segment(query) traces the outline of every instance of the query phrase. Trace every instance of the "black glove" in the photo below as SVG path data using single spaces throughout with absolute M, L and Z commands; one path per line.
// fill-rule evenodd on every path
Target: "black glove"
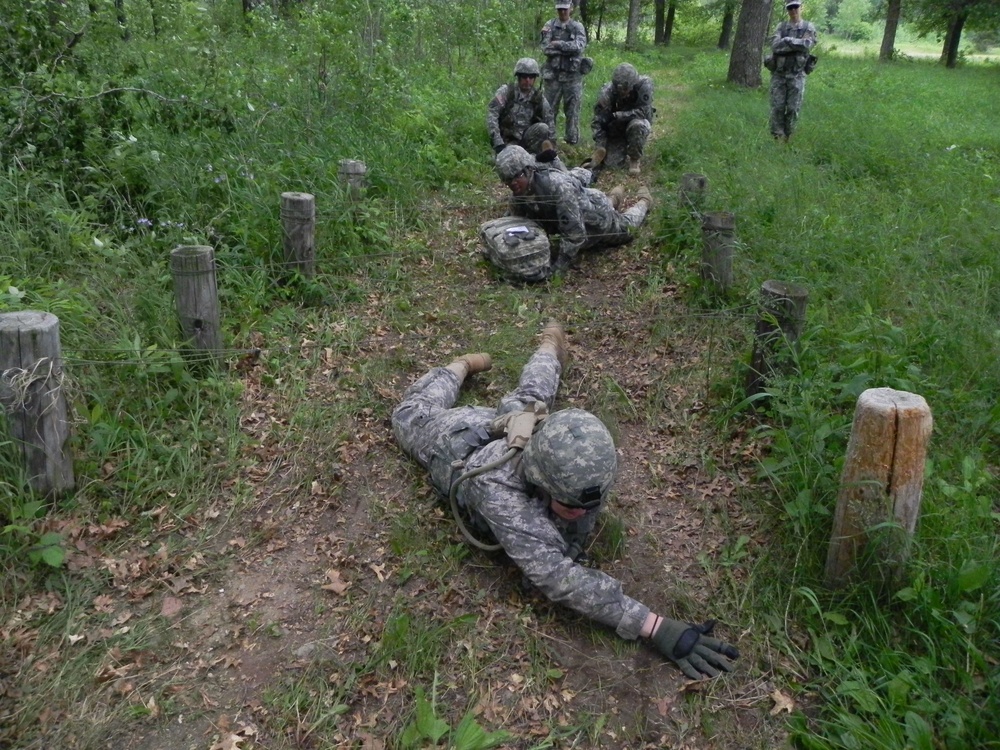
M 739 657 L 738 649 L 718 639 L 709 637 L 715 625 L 715 621 L 711 620 L 701 625 L 691 625 L 665 617 L 651 639 L 662 654 L 676 663 L 686 676 L 694 680 L 718 676 L 721 671 L 732 671 L 732 665 L 727 658 L 734 659 Z
M 541 151 L 536 157 L 536 161 L 543 163 L 551 163 L 557 158 L 558 154 L 555 148 L 552 148 Z
M 506 148 L 506 144 L 498 144 L 493 147 L 495 154 L 499 154 L 501 152 Z

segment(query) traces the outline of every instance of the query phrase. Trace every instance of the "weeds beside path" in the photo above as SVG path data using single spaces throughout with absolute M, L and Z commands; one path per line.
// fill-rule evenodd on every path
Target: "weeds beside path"
M 77 683 L 40 712 L 36 747 L 223 750 L 229 748 L 392 747 L 411 720 L 418 689 L 434 699 L 434 715 L 454 727 L 467 714 L 488 731 L 507 730 L 511 747 L 720 748 L 775 747 L 783 729 L 768 717 L 774 685 L 768 664 L 742 629 L 752 619 L 740 610 L 744 570 L 736 564 L 759 533 L 740 503 L 755 448 L 738 437 L 719 436 L 705 417 L 706 388 L 720 368 L 731 367 L 747 331 L 743 319 L 692 312 L 681 297 L 676 272 L 647 228 L 632 246 L 586 257 L 563 284 L 516 288 L 494 277 L 477 253 L 476 227 L 499 205 L 500 193 L 471 196 L 486 207 L 426 205 L 425 228 L 400 241 L 407 249 L 396 259 L 368 261 L 351 274 L 360 293 L 349 307 L 300 308 L 296 339 L 271 340 L 268 330 L 255 332 L 264 356 L 239 368 L 243 389 L 240 425 L 246 443 L 238 474 L 214 499 L 185 518 L 162 517 L 155 538 L 116 547 L 122 529 L 79 527 L 73 565 L 111 571 L 112 586 L 77 604 L 72 634 L 34 668 L 52 674 L 64 649 L 87 648 L 98 671 L 65 676 Z M 557 405 L 590 408 L 610 423 L 620 448 L 623 470 L 594 552 L 603 570 L 623 581 L 628 592 L 663 613 L 690 620 L 720 617 L 725 636 L 745 650 L 735 675 L 695 685 L 648 648 L 628 644 L 538 597 L 504 559 L 467 550 L 417 468 L 402 456 L 392 440 L 387 416 L 407 384 L 423 371 L 467 350 L 491 351 L 497 367 L 469 384 L 469 397 L 490 404 L 512 386 L 542 323 L 551 315 L 568 323 L 572 358 Z M 646 175 L 668 187 L 676 175 Z M 68 603 L 29 599 L 29 608 Z M 660 188 L 660 201 L 671 201 L 671 187 Z M 660 136 L 669 121 L 661 109 Z

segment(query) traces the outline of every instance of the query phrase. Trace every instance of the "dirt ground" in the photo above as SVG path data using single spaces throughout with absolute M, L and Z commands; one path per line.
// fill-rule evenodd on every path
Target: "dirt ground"
M 293 731 L 277 736 L 264 699 L 266 691 L 336 654 L 340 665 L 352 651 L 363 652 L 381 636 L 380 612 L 389 612 L 402 594 L 411 597 L 415 611 L 449 610 L 474 617 L 475 633 L 455 649 L 497 649 L 491 638 L 509 635 L 517 624 L 538 636 L 559 677 L 543 690 L 523 684 L 532 658 L 519 643 L 504 642 L 505 658 L 491 661 L 479 677 L 477 719 L 487 730 L 507 729 L 516 738 L 504 747 L 777 747 L 784 741 L 780 723 L 770 716 L 775 687 L 754 653 L 745 649 L 737 673 L 712 682 L 692 683 L 648 647 L 618 648 L 611 633 L 595 639 L 590 625 L 526 589 L 517 570 L 500 556 L 471 551 L 442 590 L 399 575 L 406 561 L 392 550 L 385 518 L 395 504 L 417 504 L 427 510 L 428 522 L 459 541 L 451 520 L 432 502 L 429 489 L 411 491 L 419 471 L 399 454 L 386 420 L 359 413 L 354 440 L 341 445 L 334 461 L 319 460 L 309 450 L 282 452 L 279 426 L 286 414 L 252 369 L 246 375 L 244 430 L 253 437 L 256 460 L 244 472 L 261 501 L 253 518 L 234 521 L 217 539 L 232 561 L 202 592 L 163 595 L 164 611 L 169 606 L 171 652 L 181 658 L 156 667 L 184 686 L 185 711 L 167 721 L 139 720 L 117 735 L 113 746 L 131 750 L 328 747 Z M 588 255 L 563 289 L 581 307 L 607 316 L 579 325 L 568 319 L 572 359 L 557 405 L 585 404 L 598 376 L 614 379 L 629 403 L 642 403 L 656 388 L 663 412 L 655 425 L 639 417 L 618 421 L 621 472 L 611 513 L 625 525 L 626 552 L 601 568 L 622 581 L 629 594 L 665 614 L 707 619 L 716 575 L 707 573 L 703 558 L 714 559 L 735 538 L 756 533 L 738 498 L 751 468 L 744 444 L 720 444 L 703 420 L 706 344 L 689 331 L 650 349 L 651 322 L 685 311 L 674 284 L 666 285 L 652 303 L 631 311 L 624 303 L 631 280 L 643 277 L 657 250 L 647 242 L 601 255 Z M 401 719 L 403 680 L 363 689 L 345 710 L 337 747 L 391 748 L 392 738 L 379 733 Z M 471 288 L 501 284 L 477 258 L 474 215 L 454 226 L 459 241 L 436 257 L 467 275 Z M 588 735 L 546 744 L 546 722 L 564 725 L 602 714 L 608 718 Z M 391 357 L 402 344 L 398 337 L 378 334 L 377 303 L 371 307 L 373 335 L 361 346 L 367 357 Z M 390 406 L 420 371 L 403 372 L 377 394 Z M 319 400 L 338 397 L 327 372 L 318 367 L 308 397 Z M 739 645 L 744 635 L 736 622 L 720 624 L 721 636 Z M 470 386 L 487 399 L 499 396 L 481 382 Z M 329 473 L 323 481 L 301 482 L 319 467 Z

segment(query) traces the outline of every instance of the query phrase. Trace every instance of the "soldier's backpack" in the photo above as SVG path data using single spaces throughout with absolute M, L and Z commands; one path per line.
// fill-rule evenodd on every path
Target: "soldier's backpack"
M 551 250 L 549 240 L 545 232 L 539 224 L 523 217 L 503 217 L 482 223 L 479 230 L 483 245 L 482 252 L 502 273 L 516 280 L 528 282 L 539 282 L 550 278 Z

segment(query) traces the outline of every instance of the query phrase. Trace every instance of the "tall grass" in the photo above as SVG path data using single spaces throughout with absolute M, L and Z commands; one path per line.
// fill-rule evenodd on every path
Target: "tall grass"
M 800 128 L 789 146 L 773 142 L 767 132 L 767 91 L 738 91 L 724 84 L 723 60 L 705 55 L 684 70 L 691 85 L 674 139 L 659 150 L 659 162 L 669 176 L 698 171 L 711 177 L 711 209 L 735 211 L 745 251 L 738 258 L 738 283 L 747 297 L 766 278 L 794 281 L 809 288 L 809 323 L 799 357 L 800 374 L 775 385 L 770 414 L 759 428 L 772 445 L 760 473 L 774 488 L 775 498 L 757 505 L 774 526 L 775 540 L 754 579 L 760 600 L 777 613 L 788 612 L 773 631 L 809 664 L 809 679 L 799 685 L 801 698 L 822 697 L 819 711 L 795 719 L 795 738 L 802 748 L 998 747 L 997 696 L 1000 623 L 1000 572 L 997 561 L 998 506 L 996 496 L 998 354 L 997 330 L 1000 226 L 1000 139 L 983 92 L 996 83 L 995 68 L 946 71 L 929 64 L 882 65 L 826 55 L 808 83 Z M 888 596 L 863 585 L 835 593 L 823 589 L 822 570 L 839 473 L 855 399 L 864 388 L 888 385 L 924 395 L 936 418 L 920 526 L 906 586 Z

